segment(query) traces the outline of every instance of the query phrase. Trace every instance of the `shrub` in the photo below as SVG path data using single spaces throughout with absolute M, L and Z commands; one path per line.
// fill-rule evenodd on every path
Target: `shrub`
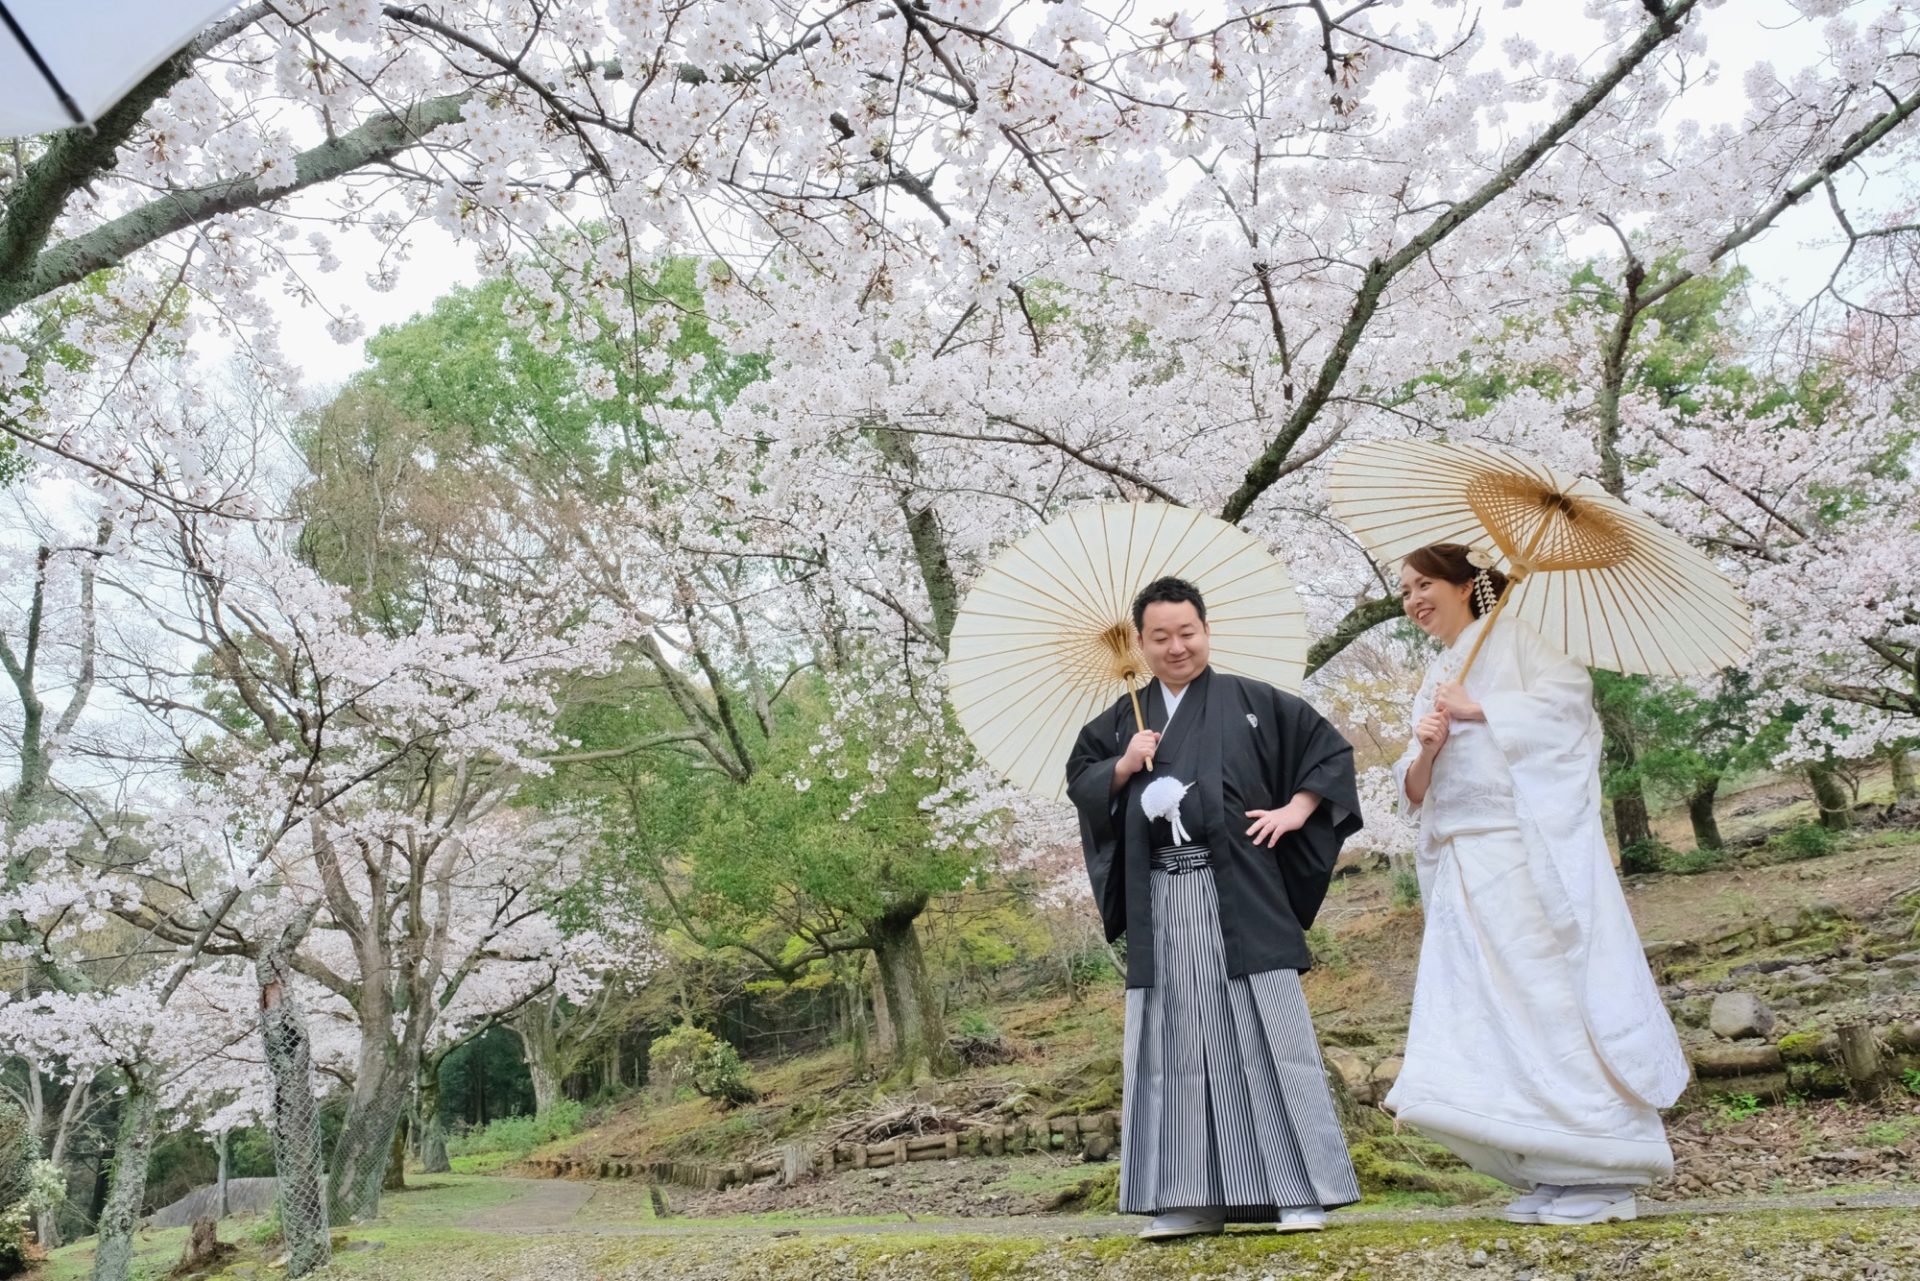
M 1113 952 L 1105 945 L 1093 945 L 1076 952 L 1069 961 L 1069 969 L 1073 984 L 1078 987 L 1084 987 L 1111 982 L 1121 977 L 1116 967 Z
M 1696 849 L 1683 854 L 1668 852 L 1661 865 L 1665 871 L 1678 875 L 1694 875 L 1714 870 L 1726 864 L 1729 856 L 1725 850 Z
M 1620 869 L 1625 873 L 1640 874 L 1672 870 L 1670 861 L 1673 851 L 1657 840 L 1649 839 L 1628 844 L 1621 851 Z
M 1834 852 L 1838 843 L 1834 831 L 1815 823 L 1802 823 L 1774 835 L 1767 844 L 1786 861 L 1797 861 L 1825 856 Z
M 4 1210 L 26 1196 L 29 1173 L 36 1147 L 22 1110 L 9 1100 L 0 1096 L 0 1210 Z
M 962 1062 L 970 1066 L 985 1066 L 1013 1061 L 1017 1057 L 994 1022 L 984 1013 L 977 1011 L 967 1011 L 957 1018 L 954 1032 L 949 1039 L 949 1046 Z
M 448 1140 L 449 1156 L 471 1156 L 495 1153 L 506 1153 L 517 1159 L 526 1156 L 540 1146 L 577 1133 L 584 1127 L 585 1109 L 582 1103 L 563 1099 L 553 1104 L 546 1113 L 537 1116 L 523 1115 L 496 1119 L 486 1126 Z
M 1324 923 L 1315 925 L 1306 932 L 1305 938 L 1315 962 L 1337 975 L 1345 974 L 1350 968 L 1351 961 L 1344 947 Z
M 963 1038 L 983 1040 L 997 1040 L 1000 1036 L 999 1030 L 990 1017 L 981 1011 L 970 1010 L 960 1014 L 955 1023 L 955 1035 Z
M 28 1217 L 24 1203 L 0 1211 L 0 1278 L 11 1278 L 24 1273 L 28 1265 L 26 1234 Z
M 1417 874 L 1405 868 L 1394 871 L 1392 878 L 1390 892 L 1390 902 L 1394 908 L 1410 908 L 1421 903 L 1421 891 Z
M 649 1059 L 652 1078 L 670 1090 L 680 1085 L 689 1085 L 699 1094 L 730 1107 L 752 1102 L 759 1097 L 749 1080 L 748 1069 L 731 1044 L 690 1023 L 683 1023 L 652 1043 Z
M 23 1112 L 9 1101 L 0 1098 L 0 1278 L 13 1277 L 25 1271 L 29 1263 L 26 1245 L 26 1232 L 31 1213 L 30 1199 L 35 1185 L 34 1145 Z

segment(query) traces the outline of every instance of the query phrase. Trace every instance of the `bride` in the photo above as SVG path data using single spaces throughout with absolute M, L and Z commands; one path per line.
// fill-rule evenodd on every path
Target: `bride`
M 1512 1222 L 1575 1225 L 1635 1218 L 1636 1190 L 1670 1174 L 1673 1160 L 1659 1110 L 1674 1103 L 1688 1080 L 1688 1064 L 1649 971 L 1607 848 L 1600 820 L 1600 732 L 1587 672 L 1517 618 L 1500 617 L 1463 682 L 1458 675 L 1505 580 L 1485 556 L 1458 544 L 1434 544 L 1407 557 L 1400 576 L 1404 611 L 1447 649 L 1430 668 L 1414 703 L 1415 737 L 1394 770 L 1405 800 L 1418 819 L 1417 864 L 1426 920 L 1403 1070 L 1384 1103 L 1398 1118 L 1456 1153 L 1471 1166 L 1523 1190 L 1504 1215 Z

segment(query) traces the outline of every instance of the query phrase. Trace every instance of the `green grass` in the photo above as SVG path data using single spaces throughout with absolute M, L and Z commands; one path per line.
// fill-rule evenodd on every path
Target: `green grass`
M 1627 1264 L 1665 1262 L 1664 1274 L 1709 1280 L 1723 1276 L 1721 1261 L 1749 1246 L 1765 1254 L 1849 1235 L 1890 1267 L 1920 1261 L 1920 1246 L 1906 1210 L 1845 1212 L 1816 1211 L 1651 1220 L 1596 1229 L 1521 1232 L 1491 1217 L 1449 1222 L 1410 1216 L 1341 1223 L 1337 1232 L 1306 1240 L 1247 1230 L 1173 1250 L 1154 1250 L 1121 1231 L 1061 1238 L 1062 1219 L 1035 1219 L 1032 1232 L 975 1230 L 865 1234 L 833 1230 L 901 1223 L 904 1216 L 869 1216 L 827 1220 L 771 1215 L 688 1221 L 700 1232 L 681 1237 L 596 1235 L 594 1229 L 638 1224 L 650 1218 L 642 1184 L 597 1184 L 572 1233 L 524 1237 L 474 1229 L 471 1222 L 511 1223 L 499 1210 L 526 1185 L 464 1176 L 431 1176 L 410 1191 L 387 1196 L 380 1221 L 342 1231 L 332 1277 L 385 1281 L 460 1281 L 472 1277 L 540 1276 L 545 1281 L 580 1281 L 605 1275 L 685 1276 L 696 1272 L 715 1281 L 818 1281 L 819 1277 L 858 1275 L 865 1281 L 987 1281 L 1038 1276 L 1174 1281 L 1205 1277 L 1344 1273 L 1354 1279 L 1391 1264 L 1393 1276 L 1411 1276 L 1430 1252 L 1496 1251 L 1500 1239 L 1579 1250 L 1581 1267 L 1596 1276 L 1630 1275 Z M 185 1230 L 141 1234 L 135 1277 L 157 1281 L 177 1260 Z M 234 1281 L 250 1267 L 260 1279 L 276 1276 L 266 1249 L 246 1243 L 246 1220 L 223 1224 L 223 1237 L 242 1241 L 241 1270 L 217 1274 L 213 1281 Z M 91 1243 L 63 1248 L 36 1281 L 84 1281 L 91 1264 Z M 1388 1212 L 1433 1209 L 1447 1201 L 1438 1193 L 1398 1190 L 1370 1196 L 1363 1208 Z M 804 1226 L 806 1235 L 787 1240 L 714 1228 Z M 1022 1185 L 1084 1173 L 1072 1167 L 1015 1170 Z
M 467 1155 L 451 1156 L 448 1161 L 455 1174 L 469 1175 L 485 1175 L 495 1173 L 518 1162 L 523 1157 L 511 1151 L 501 1150 Z
M 135 1281 L 149 1281 L 163 1276 L 173 1268 L 185 1246 L 189 1233 L 186 1228 L 136 1233 L 134 1259 L 131 1274 Z M 91 1273 L 94 1257 L 94 1241 L 90 1238 L 82 1242 L 54 1251 L 42 1271 L 32 1275 L 32 1281 L 84 1281 Z M 235 1230 L 230 1223 L 227 1236 Z
M 1485 1249 L 1498 1260 L 1488 1276 L 1511 1276 L 1515 1268 L 1551 1257 L 1550 1275 L 1569 1276 L 1577 1268 L 1594 1276 L 1670 1276 L 1719 1281 L 1739 1266 L 1741 1276 L 1763 1276 L 1776 1251 L 1798 1255 L 1811 1243 L 1826 1243 L 1848 1234 L 1856 1247 L 1895 1272 L 1915 1261 L 1915 1237 L 1904 1210 L 1838 1214 L 1807 1212 L 1711 1219 L 1664 1219 L 1578 1230 L 1520 1230 L 1492 1218 L 1460 1222 L 1413 1219 L 1343 1223 L 1337 1231 L 1311 1238 L 1283 1237 L 1256 1230 L 1235 1230 L 1220 1238 L 1165 1247 L 1139 1242 L 1126 1232 L 1067 1237 L 981 1232 L 914 1231 L 879 1235 L 808 1233 L 791 1241 L 754 1237 L 576 1239 L 564 1271 L 549 1264 L 538 1275 L 560 1281 L 608 1275 L 673 1277 L 694 1274 L 716 1281 L 808 1281 L 827 1276 L 877 1281 L 1022 1281 L 1037 1277 L 1113 1278 L 1128 1281 L 1197 1281 L 1225 1277 L 1416 1277 L 1430 1274 L 1425 1264 L 1449 1259 L 1431 1272 L 1452 1275 L 1468 1253 Z M 411 1256 L 390 1258 L 378 1273 L 342 1272 L 394 1281 L 442 1281 L 432 1271 L 416 1270 Z M 1745 1249 L 1755 1251 L 1754 1262 L 1739 1262 Z
M 519 1192 L 514 1185 L 496 1180 L 448 1175 L 414 1176 L 415 1186 L 404 1192 L 384 1195 L 380 1219 L 372 1224 L 336 1230 L 336 1240 L 386 1242 L 382 1253 L 402 1245 L 408 1250 L 464 1249 L 462 1242 L 480 1236 L 460 1225 L 513 1199 Z M 136 1233 L 133 1281 L 157 1281 L 172 1270 L 185 1246 L 190 1229 L 180 1228 Z M 93 1237 L 53 1252 L 46 1267 L 31 1281 L 85 1281 L 91 1272 L 96 1248 Z M 267 1246 L 251 1241 L 250 1229 L 262 1221 L 259 1216 L 237 1216 L 221 1223 L 220 1238 L 242 1247 L 236 1264 L 265 1265 L 284 1251 L 278 1243 Z
M 1862 1131 L 1862 1140 L 1870 1146 L 1879 1147 L 1897 1146 L 1916 1134 L 1920 1134 L 1920 1115 L 1909 1115 L 1869 1124 Z
M 537 1149 L 577 1134 L 585 1127 L 585 1106 L 572 1100 L 561 1100 L 540 1116 L 514 1116 L 497 1119 L 485 1127 L 449 1139 L 448 1150 L 451 1158 L 505 1154 L 509 1160 L 526 1157 Z
M 1009 1160 L 1010 1168 L 1006 1174 L 989 1185 L 989 1191 L 1027 1197 L 1047 1197 L 1078 1186 L 1101 1173 L 1101 1167 L 1078 1163 L 1070 1165 L 1019 1158 Z

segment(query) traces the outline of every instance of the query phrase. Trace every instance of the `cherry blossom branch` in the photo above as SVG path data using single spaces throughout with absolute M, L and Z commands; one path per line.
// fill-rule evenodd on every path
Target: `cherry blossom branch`
M 386 112 L 347 132 L 301 153 L 295 160 L 293 181 L 264 191 L 256 178 L 239 179 L 170 192 L 101 226 L 0 266 L 0 318 L 34 299 L 125 261 L 130 255 L 182 229 L 223 214 L 271 203 L 313 186 L 328 182 L 419 145 L 427 135 L 459 120 L 471 91 L 421 100 L 398 112 Z
M 1309 389 L 1271 442 L 1262 450 L 1222 508 L 1222 518 L 1236 524 L 1277 480 L 1287 457 L 1326 404 L 1379 307 L 1388 285 L 1403 271 L 1426 256 L 1458 228 L 1505 192 L 1583 121 L 1656 50 L 1673 37 L 1700 0 L 1677 0 L 1663 9 L 1611 66 L 1525 147 L 1468 196 L 1454 204 L 1392 255 L 1371 261 L 1341 329 Z
M 1354 607 L 1324 636 L 1313 644 L 1308 651 L 1305 675 L 1311 676 L 1371 629 L 1404 613 L 1402 601 L 1389 597 L 1367 600 Z
M 0 281 L 19 276 L 42 250 L 72 195 L 111 169 L 116 157 L 153 104 L 193 73 L 198 60 L 270 12 L 267 3 L 254 4 L 223 19 L 147 75 L 90 128 L 65 130 L 52 136 L 43 152 L 8 189 L 0 224 Z

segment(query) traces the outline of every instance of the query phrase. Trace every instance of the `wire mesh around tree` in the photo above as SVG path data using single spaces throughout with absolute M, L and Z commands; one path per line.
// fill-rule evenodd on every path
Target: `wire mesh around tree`
M 311 1050 L 305 1018 L 292 989 L 292 954 L 299 936 L 291 927 L 257 964 L 261 997 L 261 1028 L 270 1083 L 269 1125 L 278 1180 L 278 1205 L 283 1236 L 288 1250 L 287 1276 L 301 1277 L 329 1264 L 331 1256 L 325 1164 L 317 1102 L 312 1085 Z

